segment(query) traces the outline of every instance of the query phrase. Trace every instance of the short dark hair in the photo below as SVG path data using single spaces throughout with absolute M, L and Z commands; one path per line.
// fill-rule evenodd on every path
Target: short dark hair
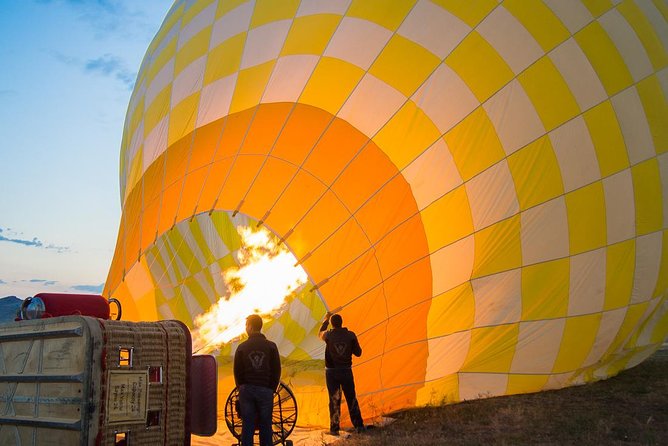
M 336 314 L 332 315 L 330 320 L 334 328 L 341 328 L 342 326 L 342 318 L 339 314 Z
M 253 314 L 248 316 L 246 320 L 247 322 L 254 331 L 259 331 L 261 330 L 263 325 L 263 321 L 261 317 L 257 314 Z

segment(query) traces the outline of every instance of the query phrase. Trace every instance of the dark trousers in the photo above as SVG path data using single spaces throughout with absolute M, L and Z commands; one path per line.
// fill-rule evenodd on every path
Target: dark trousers
M 352 423 L 355 428 L 363 428 L 364 425 L 359 406 L 356 396 L 354 379 L 353 374 L 351 369 L 326 369 L 326 381 L 329 397 L 330 426 L 330 430 L 334 432 L 338 432 L 340 428 L 340 417 L 341 395 L 343 391 Z
M 265 387 L 247 384 L 239 386 L 239 406 L 242 423 L 241 446 L 252 446 L 256 420 L 259 428 L 259 437 L 261 446 L 269 446 L 273 445 L 272 434 L 272 423 L 273 401 L 274 391 Z

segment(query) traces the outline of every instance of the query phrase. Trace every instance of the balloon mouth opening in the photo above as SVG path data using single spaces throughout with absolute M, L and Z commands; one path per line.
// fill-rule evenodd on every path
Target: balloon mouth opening
M 223 263 L 218 277 L 223 281 L 210 307 L 196 316 L 193 321 L 193 351 L 201 354 L 224 349 L 226 345 L 238 341 L 245 333 L 246 319 L 251 313 L 263 317 L 264 332 L 280 325 L 285 330 L 286 324 L 299 323 L 298 319 L 304 319 L 304 309 L 316 306 L 317 315 L 311 309 L 309 317 L 317 321 L 327 308 L 321 294 L 296 256 L 285 240 L 267 226 L 248 216 L 238 212 L 218 211 L 225 214 L 227 242 L 233 247 Z

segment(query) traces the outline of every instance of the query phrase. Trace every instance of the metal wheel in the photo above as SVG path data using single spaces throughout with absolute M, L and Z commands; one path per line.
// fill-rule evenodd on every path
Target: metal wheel
M 297 405 L 294 395 L 287 385 L 281 382 L 274 394 L 272 418 L 272 439 L 274 445 L 281 444 L 288 444 L 293 442 L 286 439 L 292 432 L 296 424 L 297 418 Z M 225 406 L 225 420 L 228 428 L 233 435 L 237 440 L 241 440 L 242 422 L 238 409 L 239 395 L 238 387 L 235 387 L 228 397 Z M 259 445 L 258 432 L 256 427 L 255 439 L 254 443 Z

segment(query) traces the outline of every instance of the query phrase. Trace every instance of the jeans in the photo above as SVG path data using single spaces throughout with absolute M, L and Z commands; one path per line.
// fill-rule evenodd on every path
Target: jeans
M 239 386 L 239 396 L 240 414 L 242 421 L 241 446 L 252 446 L 254 441 L 253 438 L 256 425 L 256 420 L 259 428 L 259 437 L 261 446 L 269 446 L 273 445 L 272 434 L 272 423 L 273 401 L 274 391 L 265 387 L 247 384 Z
M 330 427 L 330 431 L 334 432 L 338 432 L 340 428 L 340 418 L 341 392 L 344 394 L 352 423 L 355 428 L 363 428 L 364 425 L 356 395 L 352 369 L 343 369 L 326 369 L 326 381 L 329 397 Z

